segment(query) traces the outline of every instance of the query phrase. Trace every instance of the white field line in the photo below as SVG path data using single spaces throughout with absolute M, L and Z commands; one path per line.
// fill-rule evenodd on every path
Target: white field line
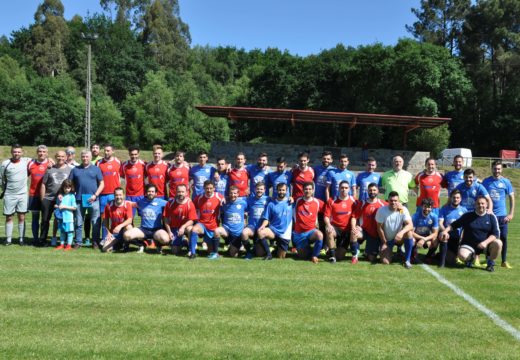
M 425 264 L 419 265 L 427 272 L 433 276 L 441 283 L 445 285 L 458 295 L 475 307 L 478 310 L 483 313 L 493 321 L 496 325 L 500 327 L 507 332 L 517 340 L 520 341 L 520 331 L 505 321 L 501 318 L 494 312 L 481 303 L 458 287 L 449 281 L 444 277 L 434 270 Z

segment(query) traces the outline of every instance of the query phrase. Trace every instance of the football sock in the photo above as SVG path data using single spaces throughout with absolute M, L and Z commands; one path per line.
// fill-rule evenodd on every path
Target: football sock
M 191 254 L 195 255 L 196 251 L 197 244 L 198 238 L 198 234 L 197 234 L 194 232 L 193 231 L 190 235 L 190 250 Z
M 39 238 L 39 222 L 40 214 L 41 213 L 34 211 L 32 213 L 32 220 L 31 224 L 33 239 L 34 242 L 37 242 Z
M 359 250 L 359 244 L 356 240 L 354 243 L 351 243 L 351 252 L 353 256 L 358 256 Z
M 25 222 L 23 222 L 18 224 L 18 228 L 20 240 L 23 241 L 23 240 L 25 236 Z
M 220 238 L 216 237 L 218 238 L 213 238 L 213 252 L 218 253 L 220 241 Z
M 412 252 L 413 248 L 413 239 L 406 239 L 404 240 L 405 250 L 405 258 L 408 263 L 411 259 Z
M 251 245 L 249 241 L 250 240 L 242 240 L 242 244 L 244 247 L 246 251 L 246 253 L 250 253 L 251 251 Z
M 487 258 L 487 265 L 490 266 L 495 266 L 495 261 L 490 259 L 491 258 Z
M 502 252 L 501 256 L 502 262 L 506 262 L 507 260 L 507 239 L 505 238 L 503 239 L 502 240 L 503 245 L 502 248 Z
M 318 257 L 320 253 L 321 249 L 323 245 L 323 240 L 318 240 L 316 241 L 315 241 L 312 254 L 313 257 Z
M 395 244 L 395 241 L 393 240 L 389 240 L 391 241 L 387 241 L 387 245 L 388 249 L 391 254 L 393 253 L 393 248 Z
M 6 241 L 9 243 L 11 243 L 12 239 L 12 235 L 14 226 L 13 222 L 8 222 L 10 223 L 6 223 L 5 227 L 6 231 Z
M 64 232 L 60 231 L 60 243 L 61 245 L 65 245 L 66 235 Z
M 336 249 L 331 249 L 329 250 L 330 256 L 331 257 L 335 257 L 336 251 Z
M 433 249 L 429 249 L 426 255 L 427 257 L 431 257 L 434 256 L 436 250 L 435 248 Z
M 68 232 L 67 234 L 66 232 L 67 238 L 67 245 L 72 245 L 73 239 L 73 232 Z
M 271 256 L 271 253 L 268 241 L 267 239 L 260 239 L 260 241 L 261 245 L 264 250 L 266 254 L 266 256 Z
M 440 264 L 441 266 L 445 266 L 445 263 L 447 251 L 447 245 L 449 245 L 445 242 L 441 242 L 440 245 Z

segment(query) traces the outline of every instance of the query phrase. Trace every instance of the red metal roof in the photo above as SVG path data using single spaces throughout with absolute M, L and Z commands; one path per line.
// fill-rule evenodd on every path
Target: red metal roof
M 449 122 L 451 118 L 393 115 L 358 113 L 332 112 L 305 110 L 260 108 L 238 107 L 212 106 L 200 105 L 195 107 L 210 117 L 220 117 L 235 121 L 244 120 L 266 120 L 300 122 L 321 123 L 336 123 L 348 125 L 352 128 L 357 125 L 380 126 L 405 127 L 409 131 L 420 128 L 433 128 Z

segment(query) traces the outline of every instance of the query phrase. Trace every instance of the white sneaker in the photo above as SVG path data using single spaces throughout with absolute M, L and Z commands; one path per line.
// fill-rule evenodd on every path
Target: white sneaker
M 139 246 L 137 253 L 139 254 L 144 253 L 144 246 Z
M 205 252 L 206 251 L 208 250 L 208 246 L 207 246 L 206 242 L 202 242 L 202 248 Z
M 411 269 L 412 267 L 412 263 L 411 265 L 410 261 L 406 261 L 404 264 L 404 267 L 407 269 Z

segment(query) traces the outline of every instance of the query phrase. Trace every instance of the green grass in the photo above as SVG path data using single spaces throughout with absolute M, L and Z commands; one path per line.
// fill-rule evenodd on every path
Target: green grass
M 248 358 L 415 358 L 428 359 L 451 358 L 487 358 L 518 359 L 520 343 L 418 266 L 409 271 L 397 264 L 388 266 L 343 262 L 333 265 L 324 262 L 317 265 L 291 259 L 268 262 L 225 258 L 214 262 L 201 258 L 193 262 L 180 257 L 130 253 L 124 254 L 103 254 L 87 249 L 67 253 L 14 245 L 0 248 L 0 328 L 0 358 Z M 520 330 L 520 288 L 518 284 L 520 273 L 520 211 L 510 229 L 509 261 L 516 267 L 509 271 L 499 268 L 492 274 L 476 269 L 435 269 L 449 280 L 474 297 L 516 328 Z

